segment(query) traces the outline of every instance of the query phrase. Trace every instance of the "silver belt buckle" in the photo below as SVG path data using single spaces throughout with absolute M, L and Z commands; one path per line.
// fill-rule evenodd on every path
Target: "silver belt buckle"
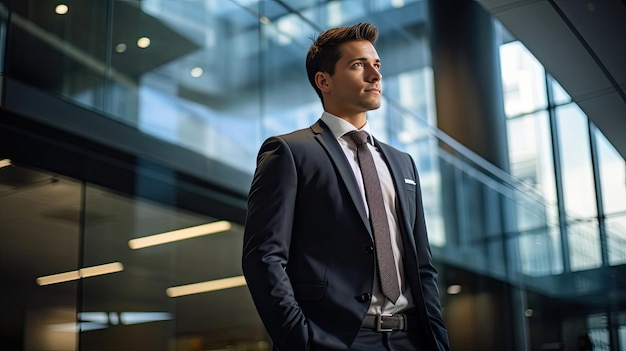
M 385 317 L 391 317 L 392 315 L 393 314 L 386 313 L 376 314 L 376 331 L 379 332 L 390 332 L 394 330 L 390 328 L 382 328 L 383 321 L 382 318 Z

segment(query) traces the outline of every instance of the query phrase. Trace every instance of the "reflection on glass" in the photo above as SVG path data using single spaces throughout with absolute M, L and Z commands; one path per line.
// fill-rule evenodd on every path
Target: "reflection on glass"
M 589 219 L 591 220 L 569 221 L 567 225 L 568 241 L 571 270 L 576 271 L 587 269 L 599 268 L 602 264 L 598 223 L 596 219 Z
M 75 180 L 40 171 L 26 168 L 14 164 L 0 168 L 0 275 L 2 279 L 2 311 L 3 317 L 2 350 L 76 350 L 76 310 L 79 299 L 77 282 L 40 286 L 35 283 L 37 278 L 55 272 L 67 272 L 81 266 L 79 258 L 80 226 L 81 183 Z M 63 324 L 73 326 L 69 331 L 62 329 Z
M 129 247 L 132 249 L 140 249 L 144 248 L 193 238 L 201 236 L 213 234 L 229 230 L 231 229 L 231 223 L 227 221 L 219 221 L 210 223 L 162 233 L 129 240 Z
M 123 271 L 123 265 L 119 262 L 112 263 L 89 267 L 82 268 L 77 270 L 39 277 L 35 280 L 39 286 L 42 286 L 66 282 L 83 278 L 95 277 L 95 276 L 119 272 Z
M 609 265 L 615 265 L 626 264 L 626 214 L 621 214 L 623 215 L 605 218 L 605 228 L 607 239 L 607 244 L 609 260 Z
M 235 277 L 226 278 L 210 281 L 197 283 L 181 286 L 171 287 L 166 290 L 166 294 L 170 297 L 177 297 L 208 292 L 238 287 L 246 285 L 245 277 L 241 276 L 237 276 Z

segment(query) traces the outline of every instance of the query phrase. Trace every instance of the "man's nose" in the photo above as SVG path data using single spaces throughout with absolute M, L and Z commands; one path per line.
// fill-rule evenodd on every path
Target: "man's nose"
M 375 67 L 371 66 L 368 73 L 368 82 L 374 82 L 379 81 L 382 79 L 382 75 L 379 70 Z

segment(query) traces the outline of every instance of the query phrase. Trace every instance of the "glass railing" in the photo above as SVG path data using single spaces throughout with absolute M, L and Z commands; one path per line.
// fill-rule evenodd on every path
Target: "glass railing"
M 533 287 L 537 291 L 542 291 L 554 295 L 571 293 L 562 289 L 560 276 L 572 272 L 591 270 L 603 267 L 598 220 L 579 220 L 567 217 L 560 221 L 557 205 L 546 200 L 532 187 L 485 160 L 444 133 L 431 125 L 423 118 L 414 114 L 413 120 L 418 122 L 425 138 L 413 145 L 395 145 L 409 151 L 419 162 L 428 228 L 435 257 L 443 262 L 502 280 L 517 286 Z M 626 247 L 624 236 L 624 214 L 606 219 L 606 234 L 611 264 L 623 263 Z M 605 289 L 602 284 L 593 282 L 585 289 Z M 410 113 L 388 98 L 387 103 L 406 113 Z

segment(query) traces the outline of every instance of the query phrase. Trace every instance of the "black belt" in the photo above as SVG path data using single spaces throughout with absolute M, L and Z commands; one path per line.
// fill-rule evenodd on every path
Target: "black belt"
M 366 315 L 363 320 L 362 327 L 376 330 L 377 332 L 400 331 L 407 331 L 415 328 L 416 318 L 414 315 L 400 314 L 379 314 L 375 315 Z

